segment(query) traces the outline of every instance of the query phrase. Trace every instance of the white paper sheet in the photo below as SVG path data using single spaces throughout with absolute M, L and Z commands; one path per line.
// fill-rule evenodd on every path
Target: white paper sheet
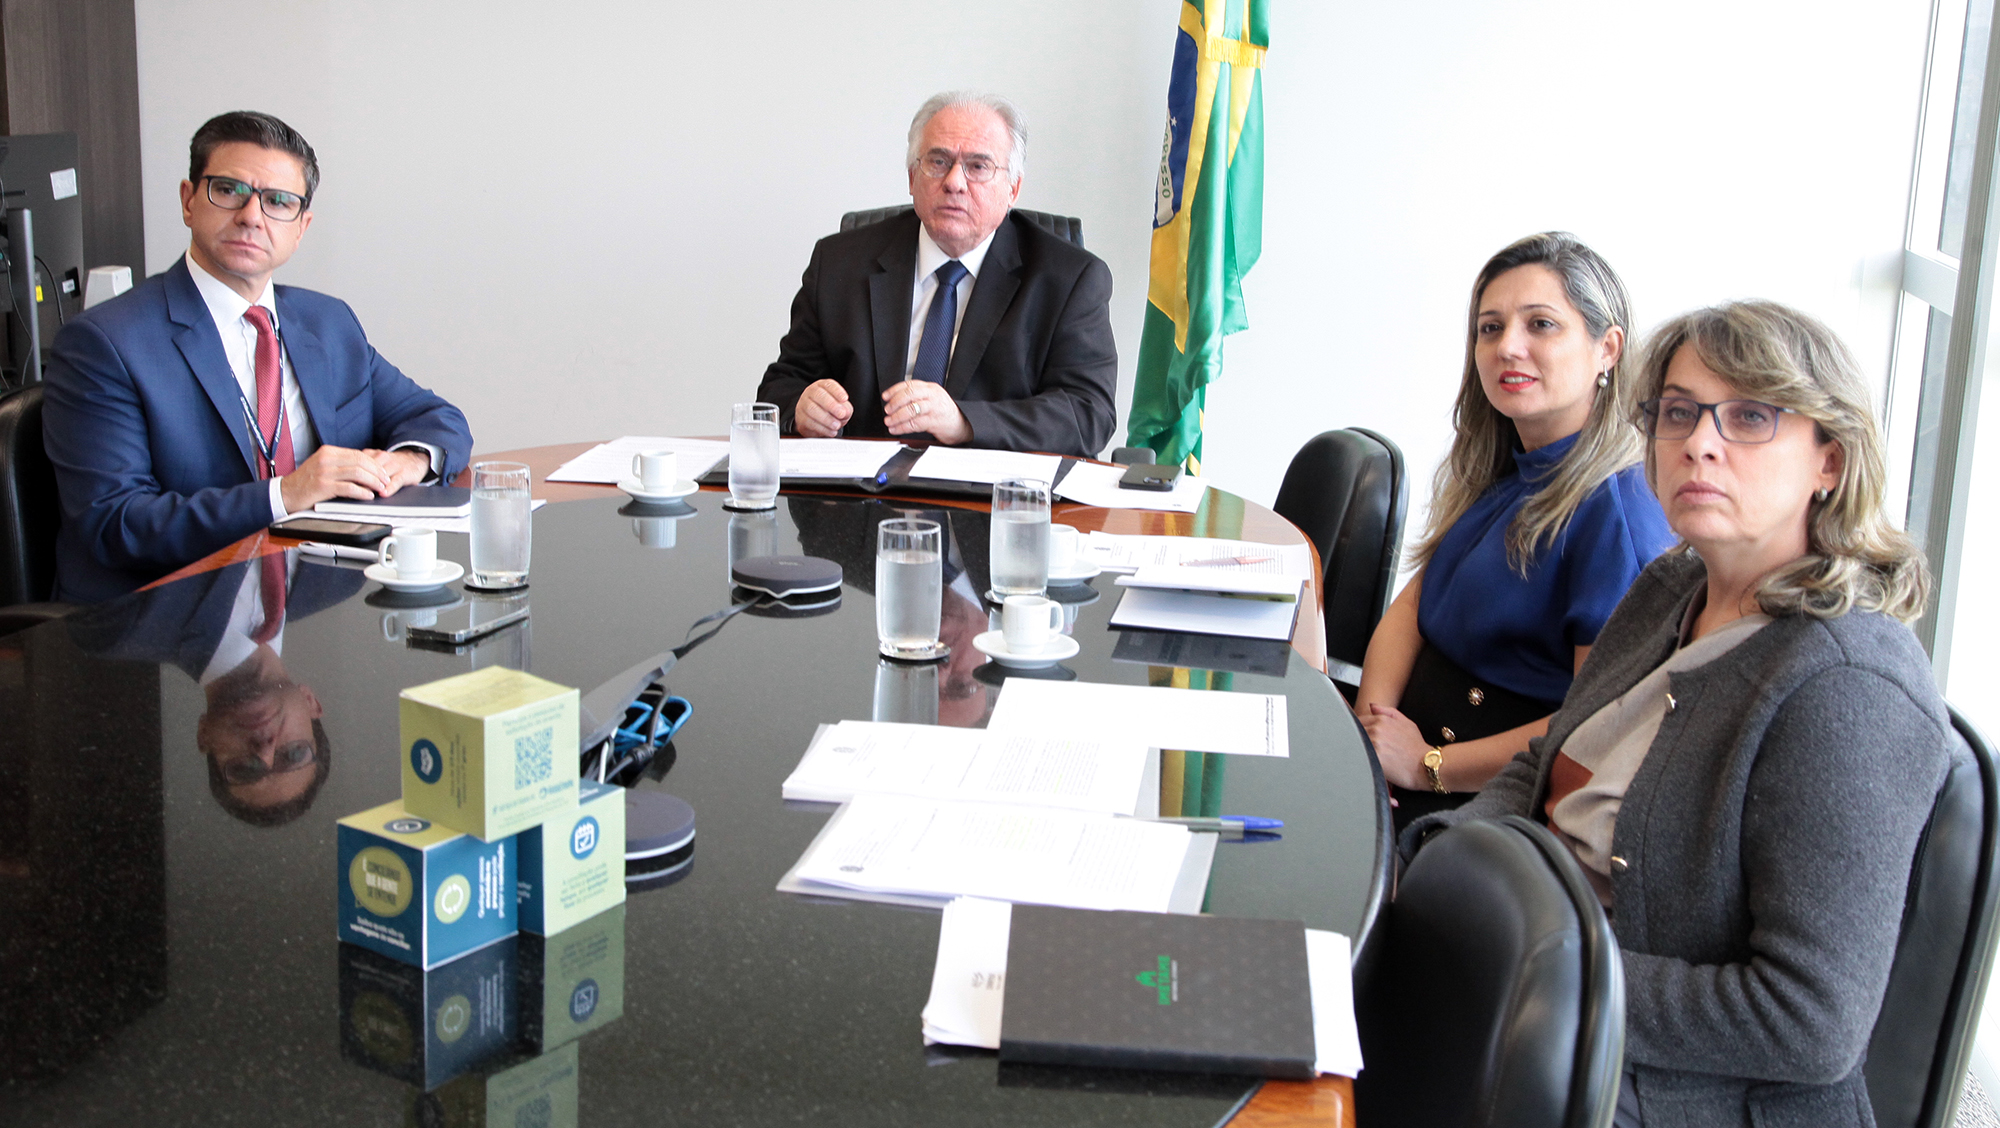
M 903 449 L 900 443 L 879 441 L 836 439 L 781 439 L 780 444 L 780 477 L 873 478 L 890 458 Z
M 883 793 L 965 801 L 1038 805 L 1065 809 L 1130 814 L 1137 808 L 1150 750 L 1138 742 L 1093 740 L 1062 734 L 999 733 L 935 725 L 845 721 L 824 730 L 783 785 L 782 794 L 788 800 L 843 802 L 860 793 Z
M 1348 936 L 1330 931 L 1306 929 L 1305 936 L 1315 1038 L 1316 1070 L 1355 1078 L 1363 1067 L 1353 1000 L 1351 946 Z
M 1198 476 L 1182 474 L 1171 491 L 1153 491 L 1121 488 L 1118 484 L 1127 468 L 1080 462 L 1073 465 L 1055 491 L 1061 497 L 1081 504 L 1100 507 L 1192 513 L 1198 509 L 1208 487 L 1206 480 Z
M 1278 601 L 1237 598 L 1175 590 L 1127 587 L 1109 621 L 1111 627 L 1174 631 L 1181 633 L 1270 640 L 1289 640 L 1293 634 L 1300 605 L 1296 600 Z
M 1012 904 L 962 896 L 944 907 L 930 995 L 921 1015 L 923 1042 L 998 1049 L 1001 1036 Z M 1353 999 L 1350 941 L 1345 935 L 1329 931 L 1304 928 L 1317 1072 L 1355 1077 L 1363 1066 Z
M 671 450 L 678 454 L 680 478 L 692 480 L 707 472 L 728 453 L 728 442 L 719 440 L 675 437 L 627 436 L 596 446 L 561 466 L 547 477 L 546 481 L 613 484 L 632 477 L 632 461 L 635 454 L 659 450 Z
M 1052 482 L 1063 461 L 1059 456 L 941 446 L 930 446 L 919 458 L 910 471 L 910 477 L 987 484 L 1011 478 L 1028 478 Z
M 946 905 L 942 913 L 938 950 L 929 1000 L 922 1012 L 924 1044 L 937 1043 L 999 1049 L 1012 903 L 960 896 Z
M 442 533 L 453 533 L 469 535 L 471 531 L 471 517 L 434 517 L 430 518 L 412 517 L 384 518 L 377 523 L 389 524 L 398 528 L 407 527 L 430 528 Z M 548 503 L 546 499 L 532 499 L 531 512 L 538 510 Z M 355 520 L 361 518 L 339 515 L 341 519 Z
M 1219 569 L 1312 578 L 1312 548 L 1305 544 L 1276 545 L 1228 539 L 1168 536 L 1124 535 L 1090 531 L 1079 546 L 1080 558 L 1112 572 L 1131 572 L 1145 566 L 1197 564 L 1201 562 L 1247 558 L 1247 563 L 1203 564 Z
M 1077 682 L 1061 682 L 1008 678 L 988 724 L 987 732 L 1062 732 L 1077 735 L 1121 737 L 1161 749 L 1289 757 L 1288 716 L 1285 697 L 1275 695 Z
M 897 796 L 862 794 L 844 805 L 793 872 L 804 885 L 944 897 L 963 895 L 1071 907 L 1167 911 L 1193 836 L 1181 826 L 1106 815 L 996 804 L 951 803 Z

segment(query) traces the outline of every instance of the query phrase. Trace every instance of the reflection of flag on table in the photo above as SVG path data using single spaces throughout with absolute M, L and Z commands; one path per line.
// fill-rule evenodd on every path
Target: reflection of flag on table
M 1221 373 L 1223 336 L 1247 328 L 1239 280 L 1255 264 L 1261 249 L 1262 112 L 1260 71 L 1268 41 L 1268 0 L 1183 0 L 1168 93 L 1168 117 L 1157 190 L 1149 287 L 1127 443 L 1155 449 L 1161 463 L 1184 463 L 1199 473 L 1205 385 Z

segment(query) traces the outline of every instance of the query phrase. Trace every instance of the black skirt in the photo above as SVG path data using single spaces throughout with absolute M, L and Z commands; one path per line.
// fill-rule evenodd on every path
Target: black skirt
M 1415 662 L 1397 708 L 1418 727 L 1426 745 L 1444 747 L 1448 761 L 1451 743 L 1478 739 L 1525 725 L 1554 713 L 1560 702 L 1546 702 L 1494 686 L 1467 673 L 1426 640 Z M 1411 822 L 1424 815 L 1464 804 L 1474 792 L 1439 793 L 1391 786 L 1391 794 L 1398 804 L 1393 813 L 1395 830 L 1399 834 Z

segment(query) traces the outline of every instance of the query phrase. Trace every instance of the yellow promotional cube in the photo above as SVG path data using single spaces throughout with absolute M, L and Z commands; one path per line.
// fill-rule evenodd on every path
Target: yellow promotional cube
M 512 835 L 577 806 L 579 692 L 516 670 L 494 666 L 407 689 L 400 696 L 403 805 L 408 812 L 489 842 Z

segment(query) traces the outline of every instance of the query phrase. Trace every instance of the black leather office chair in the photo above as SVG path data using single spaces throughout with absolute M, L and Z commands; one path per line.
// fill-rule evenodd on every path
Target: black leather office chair
M 1291 461 L 1272 509 L 1301 529 L 1319 552 L 1323 568 L 1323 614 L 1330 670 L 1351 701 L 1368 642 L 1392 595 L 1400 540 L 1407 516 L 1409 488 L 1403 457 L 1396 445 L 1382 435 L 1361 428 L 1327 431 L 1307 442 Z
M 1080 247 L 1084 246 L 1080 219 L 1015 207 L 1011 213 L 1031 220 L 1038 226 L 1055 234 Z M 912 210 L 911 203 L 849 212 L 842 216 L 838 231 L 845 232 L 858 227 L 878 222 Z
M 55 586 L 55 539 L 61 518 L 54 472 L 44 449 L 41 423 L 43 390 L 39 383 L 0 396 L 0 607 L 50 600 Z
M 1573 856 L 1543 827 L 1514 815 L 1503 820 L 1467 822 L 1435 836 L 1408 867 L 1380 923 L 1379 959 L 1356 984 L 1357 1016 L 1366 1067 L 1356 1082 L 1357 1122 L 1407 1128 L 1535 1125 L 1550 1128 L 1607 1128 L 1615 1111 L 1624 1035 L 1622 961 L 1608 921 Z
M 1865 1073 L 1877 1124 L 1883 1128 L 1942 1128 L 1953 1123 L 1960 1087 L 1968 1064 L 1996 943 L 1996 829 L 2000 827 L 2000 780 L 1993 748 L 1975 728 L 1954 710 L 1951 719 L 1972 753 L 1954 767 L 1938 795 L 1915 858 L 1890 979 L 1868 1049 Z

